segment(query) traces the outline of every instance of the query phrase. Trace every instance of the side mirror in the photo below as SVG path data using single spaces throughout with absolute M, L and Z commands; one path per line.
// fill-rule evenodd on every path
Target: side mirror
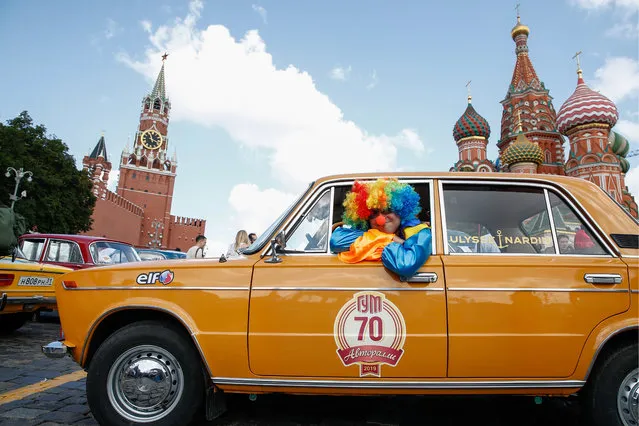
M 281 263 L 282 261 L 281 257 L 278 254 L 278 250 L 285 248 L 286 244 L 285 234 L 282 230 L 271 242 L 271 247 L 272 257 L 264 261 L 266 263 Z
M 12 251 L 12 263 L 14 263 L 18 255 L 19 251 L 18 247 L 15 247 Z

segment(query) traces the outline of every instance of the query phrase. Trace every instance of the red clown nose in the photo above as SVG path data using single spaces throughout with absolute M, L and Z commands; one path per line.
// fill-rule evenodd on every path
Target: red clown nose
M 375 223 L 380 226 L 381 226 L 385 225 L 386 221 L 386 220 L 385 216 L 384 216 L 380 214 L 380 215 L 375 218 Z

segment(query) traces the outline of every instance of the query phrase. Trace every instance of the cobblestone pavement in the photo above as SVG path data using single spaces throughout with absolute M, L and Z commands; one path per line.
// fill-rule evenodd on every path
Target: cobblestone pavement
M 578 426 L 579 407 L 574 399 L 545 399 L 537 405 L 532 397 L 347 397 L 261 395 L 252 403 L 246 395 L 228 396 L 229 411 L 215 422 L 201 424 L 226 426 L 237 425 L 268 426 L 317 425 L 325 426 L 394 425 L 458 426 L 465 425 L 516 426 Z M 1 394 L 79 370 L 78 366 L 68 357 L 58 360 L 47 359 L 41 354 L 40 345 L 56 339 L 60 326 L 50 320 L 46 323 L 29 323 L 13 334 L 0 337 L 0 425 L 84 425 L 97 424 L 91 416 L 86 400 L 84 379 L 63 384 L 57 387 L 28 395 L 17 401 L 2 404 Z

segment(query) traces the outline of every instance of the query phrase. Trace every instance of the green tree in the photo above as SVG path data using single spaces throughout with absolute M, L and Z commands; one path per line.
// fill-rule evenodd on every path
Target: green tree
M 68 153 L 68 146 L 53 135 L 47 136 L 44 125 L 34 125 L 29 113 L 24 111 L 17 117 L 7 121 L 7 125 L 0 123 L 0 203 L 10 206 L 9 195 L 13 193 L 15 185 L 14 174 L 9 177 L 4 176 L 8 167 L 23 168 L 33 172 L 32 182 L 28 182 L 26 178 L 20 182 L 19 193 L 26 189 L 28 196 L 16 202 L 14 210 L 25 217 L 28 230 L 37 225 L 38 232 L 63 233 L 73 234 L 91 229 L 92 221 L 91 217 L 96 201 L 95 196 L 91 193 L 92 185 L 87 174 L 77 169 L 74 157 Z

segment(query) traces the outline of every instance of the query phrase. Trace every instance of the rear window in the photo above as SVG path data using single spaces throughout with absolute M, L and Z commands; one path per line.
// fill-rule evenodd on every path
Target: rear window
M 95 264 L 100 264 L 104 265 L 109 264 L 116 264 L 140 261 L 141 260 L 135 249 L 131 246 L 122 243 L 105 241 L 101 241 L 90 244 L 90 252 Z
M 45 239 L 23 239 L 20 243 L 20 248 L 24 254 L 26 259 L 34 261 L 39 261 L 41 255 L 43 251 L 45 243 Z

